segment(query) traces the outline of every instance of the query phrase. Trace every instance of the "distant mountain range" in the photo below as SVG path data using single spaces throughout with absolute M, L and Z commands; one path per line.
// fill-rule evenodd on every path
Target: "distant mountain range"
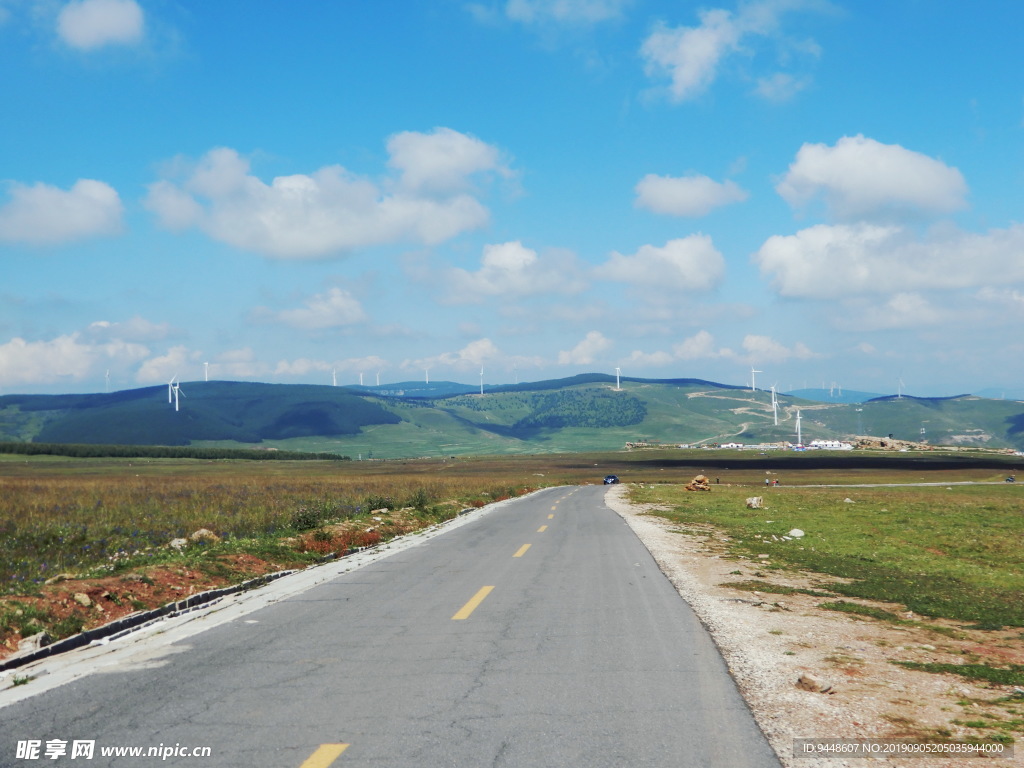
M 808 388 L 794 390 L 784 393 L 791 397 L 825 403 L 861 403 L 887 396 L 880 393 L 874 393 L 852 390 L 844 390 L 837 387 L 831 388 Z
M 483 388 L 449 382 L 407 382 L 379 387 L 341 387 L 240 382 L 183 382 L 176 407 L 166 385 L 104 394 L 0 396 L 0 441 L 24 442 L 271 448 L 344 454 L 356 458 L 615 450 L 630 442 L 677 444 L 750 443 L 795 441 L 795 413 L 800 410 L 803 440 L 871 435 L 948 445 L 1024 449 L 1024 402 L 976 397 L 928 398 L 881 396 L 847 391 L 807 390 L 778 396 L 779 410 L 773 414 L 770 393 L 695 379 L 620 379 L 603 374 L 586 374 L 571 378 Z

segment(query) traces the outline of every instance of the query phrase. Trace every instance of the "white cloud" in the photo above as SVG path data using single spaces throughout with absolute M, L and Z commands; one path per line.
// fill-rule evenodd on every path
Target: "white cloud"
M 635 349 L 625 361 L 626 365 L 654 367 L 660 367 L 668 365 L 675 361 L 674 356 L 664 351 L 657 351 L 652 353 L 648 353 Z
M 379 356 L 372 355 L 362 357 L 346 359 L 337 363 L 337 367 L 342 370 L 353 371 L 358 373 L 363 372 L 369 376 L 371 373 L 375 377 L 377 373 L 388 367 L 388 362 Z
M 477 303 L 485 301 L 494 296 L 523 296 L 547 292 L 574 293 L 583 289 L 584 283 L 574 256 L 566 251 L 552 250 L 541 256 L 534 250 L 524 246 L 520 241 L 484 245 L 480 269 L 473 273 L 456 267 L 445 274 L 444 282 L 450 303 Z
M 275 375 L 294 376 L 302 377 L 314 372 L 319 373 L 333 372 L 333 367 L 328 363 L 321 360 L 315 360 L 307 358 L 299 358 L 291 361 L 282 360 L 277 363 L 274 372 Z
M 80 381 L 101 375 L 105 369 L 112 366 L 123 367 L 134 363 L 145 357 L 150 352 L 145 346 L 114 339 L 104 343 L 92 343 L 83 339 L 79 333 L 73 333 L 45 341 L 28 341 L 17 337 L 0 346 L 0 386 L 53 383 L 69 379 Z
M 707 330 L 702 330 L 673 347 L 673 354 L 675 359 L 684 360 L 690 360 L 716 358 L 731 355 L 731 351 L 716 349 L 714 337 Z
M 471 342 L 457 352 L 446 352 L 436 356 L 414 360 L 405 360 L 400 367 L 404 369 L 413 369 L 419 371 L 426 369 L 432 369 L 439 366 L 453 368 L 459 371 L 466 371 L 479 370 L 485 363 L 501 358 L 502 354 L 494 343 L 488 338 L 482 338 Z
M 748 197 L 748 193 L 731 180 L 717 182 L 704 175 L 691 175 L 684 177 L 673 177 L 648 174 L 635 187 L 637 198 L 635 203 L 637 207 L 646 208 L 656 213 L 678 216 L 698 217 L 706 215 L 715 208 L 744 200 Z
M 336 378 L 338 386 L 351 386 L 359 383 L 360 375 L 365 374 L 362 382 L 368 386 L 377 384 L 377 372 L 387 367 L 387 362 L 380 357 L 371 355 L 366 357 L 352 358 L 330 362 L 323 360 L 304 358 L 298 358 L 294 360 L 279 360 L 273 372 L 276 376 L 306 377 L 312 374 L 328 374 L 316 377 L 324 383 L 333 383 Z
M 646 353 L 634 352 L 631 360 L 654 365 L 665 365 L 673 362 L 716 359 L 733 360 L 747 364 L 778 363 L 792 359 L 807 360 L 817 356 L 803 343 L 798 341 L 790 348 L 766 335 L 747 334 L 741 342 L 743 353 L 738 353 L 727 347 L 718 347 L 713 335 L 706 330 L 702 330 L 673 346 L 671 354 L 663 352 Z
M 702 234 L 695 234 L 683 238 L 671 240 L 661 247 L 644 245 L 633 255 L 624 255 L 614 251 L 608 261 L 595 269 L 595 274 L 604 279 L 636 284 L 654 288 L 690 292 L 697 292 L 710 290 L 717 286 L 724 275 L 725 263 L 721 254 L 714 246 L 710 237 Z
M 390 156 L 389 165 L 401 172 L 401 184 L 410 190 L 421 191 L 447 192 L 467 188 L 471 176 L 486 172 L 495 172 L 508 177 L 512 173 L 501 159 L 501 154 L 497 148 L 471 136 L 440 126 L 429 134 L 408 131 L 396 134 L 388 140 L 387 147 Z
M 347 291 L 334 287 L 324 293 L 315 295 L 306 300 L 303 307 L 272 313 L 265 313 L 268 317 L 292 327 L 305 330 L 320 330 L 356 324 L 366 320 L 366 315 L 359 301 Z
M 559 352 L 558 359 L 558 365 L 588 365 L 593 364 L 596 358 L 603 352 L 610 348 L 612 344 L 604 335 L 597 331 L 590 331 L 575 347 L 569 350 Z
M 804 343 L 798 342 L 792 347 L 787 347 L 768 336 L 751 334 L 745 336 L 742 342 L 742 347 L 747 354 L 742 358 L 747 362 L 752 364 L 773 363 L 782 363 L 791 359 L 804 360 L 810 359 L 816 356 Z
M 463 364 L 482 365 L 488 360 L 492 360 L 499 356 L 499 350 L 490 339 L 482 338 L 468 344 L 452 358 L 443 359 L 442 362 L 458 367 Z
M 253 349 L 248 347 L 225 351 L 211 357 L 203 357 L 201 352 L 190 350 L 184 346 L 176 346 L 168 350 L 167 354 L 153 358 L 141 367 L 137 376 L 138 381 L 152 383 L 165 383 L 177 375 L 182 381 L 196 380 L 203 375 L 203 363 L 208 361 L 210 379 L 228 380 L 239 379 L 258 379 L 268 377 L 273 371 L 269 365 L 258 359 Z
M 505 13 L 509 19 L 527 24 L 554 22 L 562 24 L 592 24 L 619 17 L 632 0 L 508 0 L 505 6 Z
M 732 16 L 727 10 L 704 10 L 700 14 L 701 26 L 693 28 L 686 27 L 670 28 L 662 24 L 645 40 L 641 48 L 641 54 L 645 61 L 645 73 L 652 77 L 667 76 L 670 80 L 669 93 L 672 100 L 678 102 L 693 98 L 703 91 L 714 81 L 721 58 L 736 49 L 741 35 Z
M 780 103 L 790 100 L 798 93 L 806 88 L 810 82 L 809 78 L 803 77 L 798 77 L 785 73 L 776 73 L 770 77 L 758 78 L 757 85 L 755 89 L 756 94 L 769 101 Z
M 1024 292 L 1014 288 L 985 287 L 978 291 L 977 296 L 978 301 L 990 305 L 1000 305 L 1016 312 L 1024 311 Z
M 722 61 L 731 55 L 747 51 L 745 44 L 750 38 L 777 36 L 780 17 L 786 11 L 821 6 L 797 0 L 763 0 L 741 4 L 736 14 L 723 9 L 706 9 L 699 12 L 700 25 L 695 27 L 669 27 L 661 23 L 642 44 L 640 52 L 645 62 L 646 75 L 656 78 L 667 77 L 669 81 L 668 92 L 670 100 L 677 102 L 693 99 L 707 89 L 716 78 Z M 813 41 L 804 41 L 799 44 L 789 44 L 796 51 L 810 54 L 818 50 Z
M 10 185 L 10 201 L 0 208 L 0 241 L 22 242 L 37 245 L 52 245 L 94 237 L 118 234 L 122 228 L 123 206 L 117 192 L 107 183 L 81 178 L 67 191 L 42 183 L 29 186 L 17 183 Z
M 63 7 L 57 16 L 57 33 L 66 44 L 74 48 L 88 51 L 108 45 L 132 45 L 141 41 L 144 33 L 144 13 L 135 0 L 74 0 Z
M 813 299 L 833 299 L 866 294 L 892 294 L 928 290 L 949 290 L 1024 282 L 1024 224 L 982 234 L 968 233 L 947 227 L 938 228 L 922 239 L 906 228 L 862 223 L 850 225 L 818 225 L 789 236 L 774 236 L 768 239 L 752 258 L 764 275 L 771 278 L 773 288 L 782 296 Z
M 175 333 L 168 323 L 155 324 L 141 317 L 137 316 L 125 322 L 96 321 L 90 324 L 82 334 L 83 338 L 96 342 L 118 340 L 139 342 L 161 340 Z
M 843 303 L 843 311 L 838 318 L 833 319 L 832 324 L 838 327 L 854 329 L 858 331 L 878 331 L 883 330 L 923 328 L 948 323 L 950 318 L 945 308 L 937 308 L 927 297 L 915 292 L 900 292 L 879 301 L 860 298 Z M 961 322 L 967 318 L 962 317 Z
M 392 165 L 401 172 L 401 178 L 383 185 L 353 174 L 338 166 L 327 166 L 307 175 L 278 176 L 269 185 L 250 173 L 250 163 L 231 148 L 212 149 L 179 181 L 164 179 L 150 185 L 145 205 L 155 213 L 163 226 L 176 230 L 198 227 L 217 241 L 277 258 L 318 258 L 372 245 L 408 241 L 433 245 L 488 223 L 489 211 L 471 194 L 462 190 L 471 176 L 484 172 L 508 172 L 497 160 L 497 151 L 470 137 L 444 128 L 429 134 L 402 133 L 392 139 Z
M 860 135 L 842 138 L 832 147 L 821 144 L 804 144 L 776 190 L 791 206 L 800 207 L 822 197 L 831 215 L 840 220 L 848 220 L 910 214 L 945 214 L 965 207 L 966 184 L 959 171 L 923 154 L 906 149 L 899 145 L 886 145 Z
M 162 226 L 173 231 L 184 230 L 201 222 L 205 213 L 201 204 L 189 193 L 169 181 L 162 180 L 149 185 L 146 201 L 146 207 L 156 213 Z
M 153 357 L 145 361 L 139 368 L 136 375 L 136 380 L 140 383 L 166 383 L 176 376 L 181 376 L 184 371 L 193 368 L 198 359 L 198 355 L 182 345 L 178 345 L 169 349 L 166 354 Z

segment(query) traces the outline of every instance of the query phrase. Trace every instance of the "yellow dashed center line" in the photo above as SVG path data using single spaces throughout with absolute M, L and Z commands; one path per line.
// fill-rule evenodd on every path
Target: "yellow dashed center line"
M 548 517 L 548 519 L 552 519 L 554 518 L 554 514 L 549 514 Z
M 530 547 L 532 545 L 528 543 L 523 545 L 523 546 L 512 556 L 518 558 L 523 556 Z
M 323 744 L 318 747 L 310 757 L 301 764 L 300 768 L 328 768 L 334 761 L 339 756 L 346 750 L 349 744 L 345 743 L 334 743 L 330 744 Z
M 483 586 L 452 618 L 452 620 L 463 620 L 469 617 L 480 604 L 490 593 L 494 588 L 494 586 Z
M 547 525 L 543 525 L 537 530 L 539 531 L 536 532 L 541 533 L 547 530 Z

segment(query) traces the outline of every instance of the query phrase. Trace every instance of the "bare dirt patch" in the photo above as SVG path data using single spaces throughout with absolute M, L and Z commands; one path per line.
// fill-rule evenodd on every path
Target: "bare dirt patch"
M 136 612 L 153 609 L 195 594 L 277 570 L 281 566 L 249 555 L 226 555 L 218 559 L 218 564 L 233 575 L 215 575 L 185 566 L 161 565 L 115 575 L 93 578 L 68 578 L 42 588 L 37 595 L 8 597 L 0 600 L 0 610 L 12 614 L 21 627 L 9 626 L 0 635 L 0 659 L 15 654 L 22 640 L 44 629 L 55 637 L 66 636 L 82 630 L 95 628 Z
M 1024 726 L 1024 691 L 1015 686 L 973 681 L 957 675 L 915 671 L 896 665 L 893 661 L 1004 666 L 1024 660 L 1024 634 L 1021 630 L 983 631 L 967 629 L 958 623 L 914 617 L 899 606 L 863 600 L 845 601 L 898 614 L 899 624 L 818 607 L 837 598 L 789 591 L 800 589 L 815 591 L 818 584 L 836 577 L 790 571 L 761 570 L 763 562 L 729 557 L 727 537 L 710 526 L 681 526 L 657 515 L 657 509 L 628 503 L 628 486 L 611 486 L 606 497 L 607 504 L 627 521 L 714 637 L 739 687 L 766 736 L 786 766 L 864 766 L 864 759 L 794 759 L 794 738 L 875 738 L 938 741 L 989 739 L 999 733 L 1020 733 Z M 930 757 L 925 761 L 930 768 L 955 768 L 978 765 L 979 758 Z M 920 764 L 919 758 L 876 758 L 896 767 Z M 821 683 L 810 690 L 797 686 L 801 676 Z
M 432 523 L 418 516 L 412 507 L 394 510 L 378 509 L 368 517 L 322 526 L 285 540 L 286 547 L 274 557 L 263 557 L 247 553 L 220 553 L 198 559 L 185 557 L 182 562 L 135 568 L 109 575 L 91 576 L 63 575 L 39 587 L 37 594 L 0 597 L 0 614 L 5 620 L 0 623 L 0 661 L 18 653 L 21 642 L 43 630 L 54 640 L 104 625 L 136 612 L 152 610 L 201 592 L 239 583 L 258 576 L 308 564 L 308 558 L 288 557 L 288 551 L 326 556 L 371 546 L 426 527 Z

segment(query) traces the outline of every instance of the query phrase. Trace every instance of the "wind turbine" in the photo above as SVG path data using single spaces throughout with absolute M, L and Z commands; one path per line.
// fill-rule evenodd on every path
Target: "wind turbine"
M 429 367 L 425 369 L 425 383 L 429 385 Z
M 484 382 L 483 384 L 484 376 L 484 369 L 485 368 L 481 367 L 480 372 L 480 391 L 481 397 L 484 393 Z
M 751 367 L 751 392 L 756 392 L 755 374 L 763 372 L 763 371 L 754 369 L 756 368 Z
M 175 375 L 168 383 L 168 402 L 169 404 L 173 402 L 174 383 L 177 377 Z
M 902 399 L 902 391 L 905 385 L 901 377 L 898 380 L 898 395 L 897 399 Z
M 776 386 L 773 384 L 770 389 L 771 389 L 771 398 L 774 422 L 774 426 L 778 426 L 778 403 L 776 393 Z
M 337 385 L 336 373 L 336 369 L 335 367 L 332 371 L 332 386 L 336 387 Z
M 616 367 L 616 391 L 621 391 L 620 382 L 620 377 L 621 369 L 618 367 Z
M 204 362 L 204 379 L 207 383 L 209 380 L 209 364 L 208 362 Z
M 376 386 L 379 387 L 380 385 L 380 371 L 379 369 L 376 373 Z
M 180 410 L 179 405 L 179 395 L 183 397 L 185 393 L 181 390 L 180 383 L 174 377 L 169 384 L 169 403 L 173 391 L 173 399 L 176 413 Z
M 105 391 L 109 393 L 110 389 L 110 372 L 107 368 L 105 375 Z
M 798 446 L 802 446 L 801 415 L 799 409 L 797 409 L 796 420 L 796 424 L 797 442 Z
M 359 377 L 359 384 L 361 388 L 363 385 L 363 374 L 364 373 L 360 372 Z

